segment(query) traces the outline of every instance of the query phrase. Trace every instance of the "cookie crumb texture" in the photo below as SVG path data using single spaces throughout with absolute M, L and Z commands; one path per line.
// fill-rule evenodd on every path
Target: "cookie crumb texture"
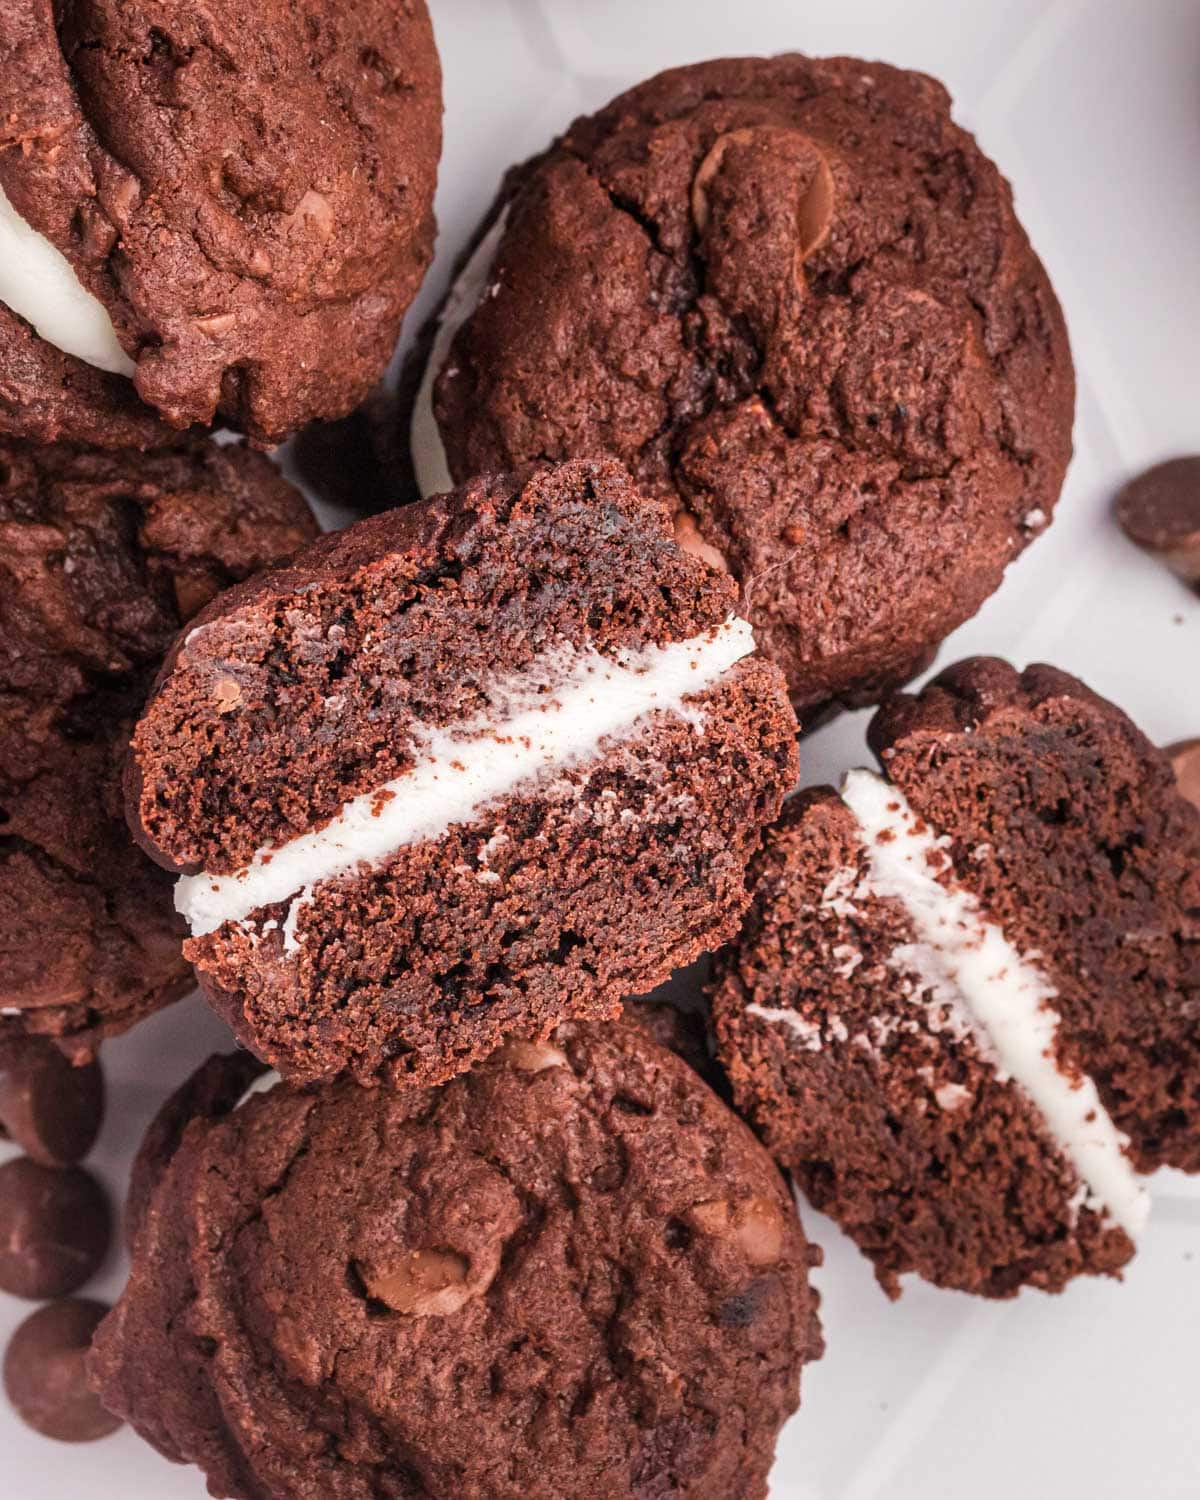
M 783 668 L 802 720 L 829 703 L 872 703 L 927 662 L 937 644 L 996 589 L 1007 563 L 1049 522 L 1069 457 L 1075 387 L 1065 327 L 1049 282 L 1014 213 L 1009 186 L 967 133 L 952 123 L 946 90 L 926 76 L 851 59 L 791 56 L 711 62 L 661 74 L 573 126 L 558 144 L 513 179 L 507 227 L 484 294 L 439 374 L 434 404 L 453 475 L 601 452 L 621 457 L 642 484 L 693 516 L 705 543 L 723 553 L 744 591 L 746 609 L 765 652 Z
M 49 1035 L 82 1058 L 99 1041 L 181 993 L 191 982 L 168 878 L 137 850 L 124 821 L 121 784 L 125 745 L 165 649 L 182 622 L 224 586 L 284 557 L 315 535 L 316 526 L 304 503 L 265 458 L 238 448 L 199 443 L 171 451 L 119 455 L 0 441 L 0 925 L 0 1037 L 25 1030 Z
M 223 888 L 234 903 L 196 927 L 187 949 L 207 993 L 245 1043 L 290 1078 L 304 1080 L 349 1068 L 363 1080 L 381 1073 L 438 1083 L 488 1054 L 508 1032 L 543 1037 L 561 1018 L 614 1016 L 624 995 L 643 992 L 733 933 L 745 905 L 745 864 L 796 775 L 795 724 L 778 672 L 746 646 L 706 687 L 697 665 L 731 638 L 732 585 L 674 546 L 667 511 L 637 493 L 616 463 L 583 463 L 474 482 L 456 494 L 366 520 L 217 602 L 178 645 L 134 738 L 130 812 L 151 854 L 194 879 L 181 883 L 201 907 Z M 674 652 L 684 684 L 609 733 L 590 733 Z M 360 861 L 348 808 L 367 836 L 395 817 L 409 830 Z M 328 836 L 351 857 L 304 875 L 296 852 Z M 455 790 L 479 771 L 486 778 L 520 764 L 509 785 L 475 803 Z M 541 740 L 577 728 L 576 748 L 539 760 Z M 249 875 L 271 899 L 242 894 Z M 607 698 L 604 672 L 626 672 Z
M 169 1457 L 199 1464 L 215 1493 L 238 1498 L 393 1497 L 400 1500 L 646 1500 L 667 1494 L 706 1500 L 761 1500 L 779 1426 L 797 1405 L 801 1366 L 822 1352 L 808 1247 L 782 1178 L 749 1132 L 683 1063 L 628 1026 L 565 1025 L 544 1045 L 517 1044 L 439 1090 L 361 1090 L 348 1081 L 302 1091 L 283 1086 L 187 1130 L 154 1191 L 138 1236 L 129 1288 L 97 1338 L 92 1367 L 105 1401 Z
M 832 789 L 816 789 L 791 801 L 754 868 L 755 899 L 740 939 L 720 957 L 713 998 L 719 1055 L 730 1076 L 737 1106 L 816 1207 L 836 1218 L 874 1262 L 882 1285 L 894 1295 L 910 1270 L 939 1284 L 998 1297 L 1029 1286 L 1058 1291 L 1076 1273 L 1117 1273 L 1136 1247 L 1078 1176 L 1028 1094 L 998 1071 L 993 1049 L 968 1022 L 952 977 L 922 945 L 904 906 L 873 892 L 860 831 L 850 808 Z M 1120 711 L 1057 669 L 975 659 L 952 668 L 916 697 L 898 696 L 879 710 L 869 735 L 891 782 L 941 844 L 946 864 L 938 878 L 970 893 L 1017 951 L 1045 976 L 1059 1017 L 1054 1053 L 1067 1078 L 1090 1075 L 1137 1171 L 1165 1165 L 1200 1171 L 1200 816 L 1175 790 L 1169 764 Z
M 0 186 L 22 217 L 64 253 L 85 286 L 104 304 L 137 368 L 132 385 L 52 349 L 11 313 L 0 317 L 0 431 L 120 445 L 163 441 L 157 417 L 176 428 L 224 419 L 260 442 L 274 442 L 313 418 L 342 416 L 364 398 L 388 364 L 407 308 L 431 259 L 434 233 L 432 206 L 441 141 L 441 71 L 424 0 L 363 0 L 357 4 L 242 5 L 222 0 L 196 8 L 165 0 L 131 6 L 121 0 L 15 3 L 0 4 L 0 94 L 7 103 L 0 143 Z

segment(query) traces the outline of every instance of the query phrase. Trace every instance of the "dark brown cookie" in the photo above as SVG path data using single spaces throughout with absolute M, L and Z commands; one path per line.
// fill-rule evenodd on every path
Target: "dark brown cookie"
M 26 1030 L 51 1035 L 79 1054 L 183 991 L 190 983 L 168 879 L 135 848 L 124 821 L 120 788 L 126 741 L 162 654 L 177 629 L 223 586 L 283 558 L 316 533 L 306 505 L 265 458 L 239 447 L 199 442 L 171 451 L 125 455 L 0 441 L 0 808 L 0 1036 Z
M 1071 450 L 1073 372 L 1061 311 L 1014 212 L 1008 183 L 950 116 L 947 92 L 931 78 L 853 59 L 791 56 L 710 62 L 661 74 L 573 126 L 552 150 L 510 179 L 501 200 L 503 218 L 450 300 L 447 317 L 467 320 L 435 360 L 434 411 L 454 477 L 531 460 L 611 453 L 678 512 L 682 535 L 722 555 L 743 588 L 746 609 L 766 653 L 783 668 L 805 723 L 827 702 L 870 703 L 929 660 L 938 643 L 996 588 L 1009 561 L 1049 522 Z M 433 439 L 427 387 L 414 424 L 414 456 Z
M 125 1238 L 131 1254 L 145 1213 L 159 1179 L 177 1150 L 188 1126 L 194 1120 L 217 1119 L 233 1110 L 248 1089 L 268 1072 L 265 1065 L 243 1050 L 232 1054 L 213 1056 L 197 1069 L 168 1099 L 150 1125 L 133 1164 L 125 1208 Z
M 622 1017 L 626 1023 L 640 1027 L 649 1037 L 681 1058 L 718 1093 L 728 1099 L 724 1078 L 712 1055 L 710 1043 L 707 1008 L 684 1009 L 670 1000 L 649 998 L 629 999 L 624 1003 Z
M 308 494 L 325 503 L 350 509 L 361 515 L 377 513 L 416 498 L 411 485 L 398 477 L 401 467 L 408 464 L 407 445 L 402 445 L 390 395 L 381 388 L 350 415 L 338 421 L 312 424 L 295 437 L 289 454 L 295 475 L 305 486 Z
M 579 463 L 476 481 L 453 495 L 362 521 L 213 603 L 175 646 L 134 736 L 129 815 L 149 853 L 182 878 L 176 901 L 193 926 L 187 950 L 207 994 L 246 1045 L 296 1081 L 341 1071 L 438 1083 L 486 1055 L 509 1033 L 541 1038 L 562 1018 L 615 1016 L 623 996 L 644 991 L 733 933 L 745 904 L 744 866 L 796 775 L 795 724 L 778 671 L 758 656 L 729 581 L 675 546 L 666 511 L 637 492 L 617 463 Z
M 1171 762 L 1181 794 L 1200 809 L 1200 737 L 1179 742 L 1168 747 L 1165 752 Z
M 1061 671 L 978 658 L 951 668 L 917 697 L 898 696 L 882 707 L 869 733 L 887 776 L 853 771 L 841 790 L 817 789 L 792 800 L 755 867 L 755 901 L 740 940 L 719 957 L 713 1000 L 719 1052 L 740 1110 L 817 1206 L 834 1217 L 872 1258 L 883 1286 L 895 1294 L 903 1272 L 990 1296 L 1011 1295 L 1025 1284 L 1056 1291 L 1079 1272 L 1116 1272 L 1132 1255 L 1147 1205 L 1138 1174 L 1165 1165 L 1200 1172 L 1200 813 L 1177 793 L 1169 763 L 1119 710 Z
M 5 242 L 11 314 L 0 319 L 0 430 L 43 440 L 59 438 L 118 446 L 163 442 L 162 428 L 225 420 L 262 442 L 275 441 L 313 418 L 342 416 L 366 396 L 388 365 L 403 318 L 433 253 L 433 198 L 441 141 L 441 71 L 424 0 L 365 0 L 355 5 L 267 3 L 248 13 L 232 0 L 214 0 L 199 9 L 173 0 L 52 7 L 49 0 L 0 0 L 0 96 L 7 102 L 0 137 L 0 209 L 16 219 L 17 243 Z M 13 281 L 20 256 L 65 255 L 68 292 L 91 297 L 107 353 L 73 348 Z
M 515 1043 L 439 1090 L 362 1090 L 347 1081 L 298 1091 L 283 1084 L 221 1117 L 197 1120 L 184 1131 L 143 1216 L 128 1290 L 97 1339 L 92 1368 L 105 1402 L 171 1458 L 199 1464 L 216 1494 L 311 1497 L 373 1493 L 447 1500 L 626 1500 L 667 1494 L 706 1500 L 762 1500 L 778 1427 L 797 1404 L 800 1367 L 822 1348 L 807 1271 L 816 1254 L 806 1244 L 785 1184 L 750 1134 L 684 1064 L 630 1026 L 567 1024 L 543 1044 Z
M 15 1331 L 5 1353 L 3 1365 L 4 1387 L 10 1403 L 24 1422 L 43 1436 L 66 1442 L 90 1442 L 109 1435 L 122 1425 L 121 1420 L 106 1411 L 89 1384 L 86 1363 L 94 1331 L 109 1309 L 98 1302 L 82 1299 L 68 1299 L 52 1303 L 31 1314 Z
M 139 399 L 130 379 L 103 371 L 54 347 L 0 302 L 0 439 L 20 437 L 43 445 L 66 441 L 107 449 L 144 449 L 176 442 L 177 432 Z

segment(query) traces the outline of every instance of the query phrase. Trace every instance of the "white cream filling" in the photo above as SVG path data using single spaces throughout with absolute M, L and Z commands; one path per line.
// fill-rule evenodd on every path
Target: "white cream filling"
M 1010 1078 L 1025 1091 L 1041 1114 L 1050 1133 L 1096 1201 L 1132 1239 L 1144 1228 L 1150 1200 L 1127 1155 L 1128 1138 L 1116 1127 L 1089 1075 L 1069 1076 L 1058 1064 L 1054 1042 L 1062 1019 L 1050 1004 L 1057 992 L 1033 961 L 1035 954 L 1023 956 L 981 910 L 972 893 L 944 885 L 934 877 L 948 864 L 943 844 L 920 820 L 898 789 L 870 771 L 856 770 L 845 776 L 841 795 L 859 824 L 869 862 L 868 893 L 900 902 L 912 923 L 922 950 L 916 972 L 941 995 L 959 998 L 1001 1078 Z
M 242 1107 L 252 1096 L 270 1092 L 282 1081 L 278 1072 L 272 1070 L 258 1076 L 246 1089 L 233 1107 L 234 1112 Z
M 507 224 L 509 210 L 506 205 L 476 249 L 448 295 L 414 406 L 410 429 L 410 450 L 416 478 L 423 496 L 445 493 L 454 488 L 445 448 L 434 413 L 433 390 L 436 379 L 447 359 L 456 334 L 477 308 L 487 290 L 488 277 Z
M 447 728 L 423 730 L 417 738 L 415 763 L 406 774 L 349 801 L 329 823 L 277 847 L 260 850 L 249 866 L 231 875 L 201 874 L 179 878 L 174 901 L 196 935 L 212 932 L 226 922 L 242 922 L 259 908 L 295 898 L 284 924 L 285 948 L 297 947 L 296 919 L 318 884 L 382 862 L 405 846 L 440 836 L 451 826 L 471 821 L 486 804 L 512 793 L 520 784 L 594 756 L 605 741 L 628 734 L 651 712 L 687 709 L 686 698 L 707 689 L 756 648 L 750 625 L 732 616 L 720 626 L 689 640 L 606 656 L 591 648 L 566 647 L 549 653 L 517 677 L 490 687 L 490 712 Z
M 46 238 L 22 219 L 0 188 L 0 301 L 34 327 L 40 337 L 62 351 L 109 373 L 132 377 L 136 366 L 120 345 L 112 320 L 101 302 L 85 289 L 66 257 Z
M 823 1050 L 822 1030 L 820 1026 L 807 1020 L 794 1010 L 784 1007 L 767 1007 L 753 1002 L 746 1006 L 747 1013 L 773 1024 L 782 1025 L 793 1033 L 801 1049 L 816 1052 Z

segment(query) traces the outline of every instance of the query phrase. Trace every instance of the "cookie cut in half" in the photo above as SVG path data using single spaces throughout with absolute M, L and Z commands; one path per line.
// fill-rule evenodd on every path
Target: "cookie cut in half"
M 249 1047 L 293 1080 L 350 1070 L 362 1080 L 383 1073 L 419 1084 L 442 1081 L 491 1051 L 508 1032 L 540 1037 L 562 1018 L 614 1016 L 624 995 L 641 993 L 734 932 L 746 902 L 745 865 L 796 776 L 795 723 L 778 670 L 756 655 L 750 627 L 735 615 L 731 581 L 675 546 L 667 512 L 639 494 L 618 464 L 585 462 L 473 482 L 452 495 L 371 518 L 306 550 L 289 565 L 217 600 L 177 644 L 133 738 L 128 809 L 137 835 L 155 858 L 181 875 L 176 899 L 194 934 L 186 949 L 210 998 Z
M 440 1500 L 626 1500 L 669 1494 L 688 1500 L 763 1500 L 778 1428 L 798 1404 L 801 1367 L 823 1348 L 808 1271 L 815 1261 L 780 1173 L 752 1135 L 686 1065 L 632 1026 L 567 1023 L 541 1044 L 512 1040 L 478 1068 L 437 1089 L 359 1089 L 349 1079 L 301 1089 L 265 1080 L 236 1102 L 246 1083 L 244 1067 L 224 1086 L 215 1060 L 167 1111 L 171 1123 L 153 1131 L 140 1163 L 132 1277 L 97 1339 L 91 1365 L 104 1401 L 171 1459 L 199 1464 L 215 1495 L 382 1495 Z
M 441 74 L 425 0 L 359 0 L 353 5 L 316 0 L 267 0 L 250 11 L 237 0 L 147 0 L 52 4 L 50 0 L 15 0 L 0 7 L 0 399 L 0 432 L 41 441 L 73 440 L 113 448 L 162 444 L 174 429 L 223 420 L 265 445 L 317 418 L 342 416 L 364 398 L 387 367 L 403 320 L 432 256 L 434 191 L 441 144 Z
M 1149 1207 L 1142 1175 L 1164 1165 L 1200 1172 L 1200 814 L 1178 794 L 1169 762 L 1118 709 L 1057 669 L 978 658 L 957 665 L 916 696 L 897 695 L 878 712 L 868 736 L 886 772 L 852 771 L 841 788 L 810 790 L 790 802 L 754 867 L 754 903 L 740 938 L 719 958 L 713 996 L 719 1055 L 730 1076 L 737 1106 L 816 1206 L 836 1219 L 874 1261 L 880 1281 L 894 1295 L 904 1272 L 991 1297 L 1014 1294 L 1023 1284 L 1055 1291 L 1080 1272 L 1116 1273 L 1132 1255 Z
M 428 342 L 428 371 L 418 396 L 408 381 L 414 468 L 426 494 L 476 472 L 608 452 L 672 506 L 682 542 L 732 571 L 763 651 L 783 668 L 802 723 L 835 705 L 873 703 L 928 663 L 941 639 L 980 608 L 1014 557 L 1049 524 L 1070 454 L 1075 381 L 1060 305 L 1015 213 L 1009 183 L 951 116 L 949 94 L 930 77 L 856 59 L 790 56 L 711 61 L 658 74 L 572 126 L 547 152 L 511 172 Z

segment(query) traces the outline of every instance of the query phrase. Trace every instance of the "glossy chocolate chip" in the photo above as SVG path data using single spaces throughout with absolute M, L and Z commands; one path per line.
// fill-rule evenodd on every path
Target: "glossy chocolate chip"
M 21 1156 L 0 1166 L 0 1289 L 17 1296 L 38 1300 L 63 1296 L 80 1288 L 101 1266 L 111 1241 L 111 1214 L 107 1196 L 98 1181 L 82 1168 L 55 1169 Z
M 1128 483 L 1118 497 L 1115 510 L 1120 524 L 1130 539 L 1161 560 L 1186 582 L 1200 590 L 1200 454 L 1174 459 L 1158 465 Z
M 13 1037 L 0 1042 L 0 1131 L 36 1161 L 48 1166 L 67 1166 L 80 1160 L 90 1149 L 98 1133 L 104 1112 L 103 1078 L 98 1062 L 75 1067 L 50 1040 L 39 1037 Z
M 27 1425 L 44 1436 L 67 1442 L 87 1442 L 106 1436 L 122 1425 L 120 1420 L 107 1413 L 90 1387 L 85 1363 L 95 1329 L 109 1310 L 104 1304 L 82 1299 L 70 1299 L 52 1303 L 31 1314 L 15 1331 L 5 1353 L 3 1371 L 5 1392 L 15 1411 Z
M 474 1294 L 468 1283 L 469 1262 L 455 1251 L 442 1249 L 413 1250 L 394 1265 L 377 1271 L 365 1267 L 359 1272 L 371 1297 L 394 1311 L 416 1317 L 443 1316 L 457 1312 Z

